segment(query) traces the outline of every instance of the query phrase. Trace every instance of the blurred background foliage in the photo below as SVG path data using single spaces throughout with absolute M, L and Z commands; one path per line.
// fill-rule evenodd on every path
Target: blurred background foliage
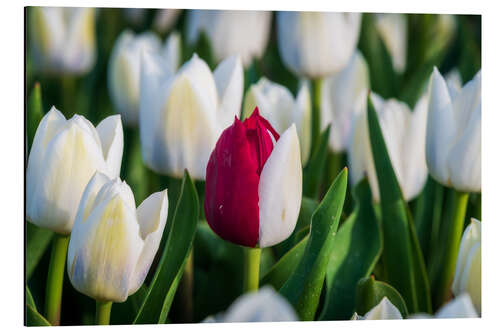
M 395 97 L 405 102 L 412 108 L 425 87 L 433 67 L 437 66 L 442 74 L 458 69 L 463 83 L 469 81 L 481 67 L 481 17 L 476 15 L 456 15 L 451 23 L 443 21 L 441 15 L 429 14 L 408 14 L 407 34 L 408 38 L 407 65 L 403 73 L 396 73 L 385 45 L 374 27 L 374 13 L 363 14 L 358 48 L 363 54 L 369 64 L 371 89 L 385 98 Z M 96 14 L 96 26 L 97 60 L 92 70 L 83 76 L 41 74 L 35 70 L 28 34 L 26 37 L 25 69 L 26 117 L 26 157 L 40 119 L 54 105 L 68 117 L 77 114 L 83 115 L 95 124 L 115 112 L 111 103 L 107 83 L 107 70 L 110 54 L 118 35 L 126 28 L 139 32 L 155 29 L 153 22 L 157 9 L 144 9 L 142 20 L 129 20 L 124 9 L 112 8 L 99 8 Z M 210 315 L 224 310 L 241 294 L 243 281 L 241 266 L 243 259 L 243 248 L 221 240 L 211 231 L 206 222 L 199 221 L 194 244 L 194 321 L 198 322 Z M 137 203 L 142 202 L 147 194 L 168 187 L 170 203 L 169 210 L 174 208 L 180 184 L 178 180 L 156 175 L 145 167 L 141 157 L 137 129 L 125 128 L 124 138 L 125 144 L 121 176 L 133 189 Z M 48 249 L 53 233 L 26 222 L 26 274 L 27 284 L 39 308 L 44 304 L 45 282 L 50 254 Z M 295 95 L 298 89 L 298 79 L 284 65 L 279 55 L 276 37 L 276 22 L 273 18 L 271 34 L 266 51 L 260 60 L 255 60 L 245 71 L 245 90 L 262 76 L 285 86 Z M 304 198 L 297 229 L 288 240 L 281 244 L 263 251 L 261 263 L 261 276 L 265 276 L 275 262 L 305 236 L 312 212 L 329 186 L 320 186 L 320 193 L 317 198 Z M 78 292 L 71 286 L 69 279 L 64 279 L 61 325 L 94 324 L 94 300 Z M 182 62 L 187 61 L 195 51 L 212 69 L 216 66 L 208 38 L 202 34 L 195 46 L 189 46 L 185 43 L 186 10 L 178 18 L 176 24 L 167 31 L 157 33 L 163 40 L 172 31 L 178 31 L 182 37 Z M 113 304 L 111 324 L 129 324 L 138 310 L 143 294 L 140 290 L 125 302 Z M 180 307 L 180 300 L 176 296 L 167 322 L 186 322 Z M 341 226 L 354 209 L 352 195 L 349 190 L 341 220 Z M 472 196 L 468 211 L 468 217 L 480 210 L 481 194 Z M 427 251 L 426 237 L 419 237 L 425 258 Z M 417 226 L 417 235 L 428 234 L 427 226 Z M 325 163 L 326 156 L 314 156 L 320 165 Z M 409 206 L 415 211 L 419 205 L 417 197 Z M 204 183 L 197 183 L 196 187 L 202 196 Z M 25 22 L 29 23 L 30 8 L 27 8 Z M 430 180 L 421 195 L 425 195 L 426 189 L 433 186 Z M 378 264 L 373 270 L 375 277 L 380 268 Z M 319 302 L 325 301 L 325 287 Z M 379 207 L 375 206 L 375 215 L 380 216 Z M 149 273 L 154 272 L 158 257 Z M 325 183 L 329 185 L 334 175 Z M 151 281 L 150 275 L 145 284 Z M 312 165 L 313 172 L 318 170 Z

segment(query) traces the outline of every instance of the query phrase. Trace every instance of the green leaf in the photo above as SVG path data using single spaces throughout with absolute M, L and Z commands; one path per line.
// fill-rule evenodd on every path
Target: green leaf
M 39 313 L 30 305 L 28 303 L 26 306 L 26 326 L 51 326 L 49 322 Z
M 31 147 L 37 128 L 44 114 L 43 109 L 40 83 L 36 82 L 28 99 L 27 108 L 27 116 L 26 120 L 27 132 L 27 136 L 28 152 Z
M 29 280 L 43 255 L 49 246 L 53 237 L 54 233 L 47 229 L 38 227 L 31 223 L 26 223 L 26 279 Z
M 35 310 L 37 310 L 37 308 L 33 297 L 27 285 L 25 288 L 26 304 L 30 306 Z
M 392 304 L 398 308 L 403 318 L 408 317 L 408 312 L 407 307 L 403 298 L 397 290 L 387 283 L 379 281 L 375 281 L 373 277 L 368 277 L 359 281 L 356 290 L 356 313 L 362 316 L 364 315 L 381 302 L 384 297 L 387 297 Z
M 283 256 L 280 259 L 272 268 L 261 277 L 259 286 L 263 286 L 269 284 L 273 286 L 277 290 L 279 290 L 290 276 L 296 268 L 301 260 L 309 237 L 306 236 Z
M 321 134 L 320 141 L 319 145 L 315 146 L 315 148 L 304 170 L 303 177 L 303 195 L 312 198 L 317 198 L 328 153 L 328 142 L 330 130 L 330 126 L 328 126 L 326 130 Z
M 134 324 L 157 323 L 166 316 L 169 306 L 165 306 L 165 300 L 172 289 L 176 288 L 175 281 L 180 271 L 182 271 L 185 261 L 191 250 L 198 219 L 199 203 L 195 187 L 186 170 L 182 183 L 181 192 L 168 233 L 168 239 L 158 266 L 145 299 L 134 321 Z
M 431 307 L 429 283 L 421 251 L 408 208 L 404 200 L 389 157 L 377 116 L 370 98 L 368 98 L 368 121 L 373 158 L 378 179 L 384 240 L 383 261 L 388 283 L 395 287 L 404 297 L 410 313 L 431 311 Z
M 213 51 L 210 39 L 204 31 L 200 31 L 195 47 L 194 51 L 198 54 L 198 56 L 204 60 L 210 68 L 212 70 L 215 68 L 216 64 L 216 60 Z
M 362 18 L 361 35 L 360 33 L 359 47 L 369 66 L 370 85 L 372 89 L 382 96 L 384 98 L 389 98 L 397 95 L 399 77 L 396 74 L 393 68 L 392 59 L 383 40 L 382 40 L 375 25 L 375 19 L 374 14 L 369 13 L 365 13 Z
M 382 252 L 382 232 L 371 203 L 372 199 L 370 188 L 365 178 L 355 187 L 355 195 L 357 204 L 354 212 L 341 226 L 335 240 L 331 258 L 328 265 L 326 276 L 326 294 L 324 307 L 319 320 L 346 320 L 351 318 L 355 308 L 355 295 L 357 282 L 371 273 Z
M 337 177 L 333 183 L 322 201 L 314 213 L 312 217 L 310 237 L 307 242 L 304 254 L 296 269 L 282 287 L 280 292 L 295 308 L 299 316 L 302 320 L 313 320 L 315 315 L 324 281 L 327 267 L 333 248 L 334 240 L 337 230 L 345 198 L 347 183 L 347 169 L 345 168 Z

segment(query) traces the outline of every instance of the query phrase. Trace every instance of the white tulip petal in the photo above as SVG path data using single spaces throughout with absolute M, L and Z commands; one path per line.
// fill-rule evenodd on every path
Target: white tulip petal
M 239 297 L 229 308 L 226 313 L 218 318 L 220 320 L 224 322 L 263 322 L 294 321 L 299 320 L 292 306 L 289 304 L 285 298 L 268 286 L 266 286 L 254 293 L 250 293 Z
M 160 192 L 154 193 L 144 200 L 137 209 L 137 214 L 140 230 L 140 236 L 144 241 L 144 245 L 133 274 L 132 273 L 129 289 L 129 295 L 135 293 L 143 283 L 145 279 L 156 254 L 158 250 L 163 233 L 166 224 L 168 212 L 168 197 L 167 190 Z
M 28 160 L 26 175 L 26 196 L 27 218 L 33 222 L 31 209 L 37 184 L 40 179 L 41 171 L 46 150 L 48 144 L 58 132 L 64 129 L 66 122 L 66 120 L 62 113 L 54 107 L 43 117 L 36 131 L 30 152 Z
M 393 66 L 396 72 L 401 73 L 406 69 L 407 39 L 407 16 L 403 14 L 396 14 L 388 13 L 386 14 L 376 14 L 376 27 L 389 52 L 392 59 Z
M 321 126 L 323 130 L 329 125 L 331 125 L 329 144 L 330 148 L 335 152 L 339 152 L 347 149 L 348 144 L 352 129 L 354 120 L 359 113 L 366 109 L 366 102 L 369 85 L 369 78 L 368 67 L 361 53 L 356 50 L 350 60 L 347 66 L 340 72 L 324 79 L 321 88 Z
M 439 309 L 436 313 L 436 318 L 477 318 L 478 316 L 470 297 L 467 293 L 464 293 L 454 299 Z
M 403 319 L 401 314 L 397 307 L 393 305 L 387 297 L 383 297 L 380 303 L 374 307 L 368 312 L 363 316 L 358 318 L 366 320 L 382 320 L 399 319 Z
M 73 233 L 70 242 L 72 257 L 68 257 L 68 274 L 73 285 L 77 290 L 97 300 L 110 300 L 116 302 L 124 302 L 127 298 L 130 285 L 130 278 L 134 271 L 135 266 L 143 247 L 143 241 L 139 235 L 139 228 L 134 210 L 131 210 L 120 193 L 99 203 L 94 208 L 85 222 L 81 224 L 81 228 L 77 233 Z M 79 245 L 79 248 L 73 248 L 72 244 Z
M 101 140 L 104 157 L 108 166 L 109 174 L 112 177 L 119 177 L 120 173 L 123 151 L 124 142 L 123 133 L 123 129 L 120 115 L 113 115 L 115 116 L 110 116 L 101 121 L 96 128 L 97 131 Z
M 313 78 L 322 77 L 333 74 L 339 71 L 346 65 L 354 50 L 358 41 L 361 19 L 361 15 L 357 13 L 334 13 L 312 12 L 278 12 L 277 17 L 278 44 L 281 57 L 286 66 L 299 75 L 305 75 Z
M 181 37 L 179 33 L 174 32 L 169 35 L 166 41 L 163 51 L 164 58 L 166 61 L 167 66 L 166 68 L 170 74 L 174 74 L 178 68 L 180 64 L 181 60 Z
M 70 17 L 67 22 L 69 22 L 69 28 L 66 43 L 61 51 L 64 52 L 64 65 L 70 72 L 81 73 L 85 73 L 91 69 L 95 63 L 96 57 L 95 20 L 95 8 L 68 8 Z
M 300 141 L 300 147 L 302 164 L 305 165 L 309 158 L 311 146 L 311 132 L 312 110 L 311 100 L 308 86 L 305 82 L 301 82 L 300 86 L 294 106 L 292 116 L 292 122 L 296 124 Z
M 282 135 L 274 147 L 263 168 L 260 177 L 258 189 L 259 201 L 259 247 L 267 247 L 278 243 L 289 237 L 295 227 L 300 209 L 300 205 L 302 196 L 302 171 L 299 142 L 295 125 L 293 123 Z
M 81 196 L 87 184 L 96 170 L 107 170 L 100 145 L 89 132 L 80 126 L 80 121 L 68 121 L 65 129 L 58 133 L 51 141 L 47 147 L 41 166 L 40 177 L 33 194 L 33 199 L 28 210 L 30 218 L 33 223 L 53 230 L 59 233 L 66 234 L 70 233 Z
M 354 117 L 353 126 L 350 137 L 348 147 L 348 156 L 349 175 L 351 182 L 354 186 L 366 176 L 369 170 L 365 167 L 368 166 L 373 165 L 373 160 L 370 145 L 370 140 L 368 135 L 367 112 L 364 111 Z M 371 189 L 376 188 L 378 191 L 378 186 L 372 184 Z M 371 175 L 368 179 L 374 179 L 377 175 Z M 373 172 L 373 168 L 369 171 Z M 373 93 L 371 99 L 373 100 Z
M 239 56 L 233 56 L 226 59 L 217 66 L 213 73 L 218 93 L 220 104 L 217 113 L 217 123 L 219 127 L 219 133 L 232 124 L 235 116 L 239 117 L 243 93 L 243 67 Z
M 452 103 L 446 83 L 444 79 L 435 67 L 430 82 L 429 109 L 426 134 L 426 159 L 429 172 L 432 176 L 442 184 L 449 185 L 450 183 L 447 161 L 450 147 L 455 139 L 456 127 L 455 118 Z

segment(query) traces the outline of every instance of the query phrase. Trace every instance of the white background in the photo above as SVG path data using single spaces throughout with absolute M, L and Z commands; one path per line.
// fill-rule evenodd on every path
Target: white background
M 500 102 L 499 64 L 500 58 L 500 19 L 498 2 L 477 0 L 460 2 L 451 0 L 390 1 L 386 0 L 366 1 L 350 0 L 346 1 L 296 0 L 279 1 L 275 0 L 225 1 L 220 0 L 190 1 L 186 0 L 166 1 L 139 0 L 127 1 L 74 1 L 27 1 L 3 2 L 0 11 L 0 57 L 0 129 L 1 157 L 0 237 L 0 331 L 27 330 L 23 327 L 24 291 L 23 275 L 24 167 L 23 155 L 24 111 L 23 85 L 24 81 L 24 5 L 107 7 L 184 8 L 298 10 L 425 13 L 482 14 L 482 63 L 483 97 L 482 104 L 484 119 L 482 123 L 483 142 L 482 147 L 482 190 L 483 216 L 482 313 L 483 319 L 428 320 L 332 322 L 232 324 L 211 324 L 93 327 L 92 330 L 120 331 L 145 330 L 168 332 L 202 331 L 207 332 L 235 332 L 273 331 L 302 332 L 306 330 L 317 332 L 375 332 L 379 331 L 390 332 L 468 332 L 499 331 L 500 325 L 500 176 Z M 58 328 L 58 330 L 88 331 L 89 327 Z M 29 328 L 38 331 L 44 328 Z

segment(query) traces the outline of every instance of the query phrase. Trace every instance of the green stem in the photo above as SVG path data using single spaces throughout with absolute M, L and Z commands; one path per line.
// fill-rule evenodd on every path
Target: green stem
M 244 292 L 250 292 L 257 291 L 259 287 L 259 278 L 260 262 L 261 248 L 245 248 L 245 267 L 244 288 Z
M 312 118 L 311 122 L 312 126 L 311 136 L 312 140 L 311 139 L 312 146 L 310 151 L 313 152 L 315 147 L 319 144 L 320 136 L 320 117 L 321 95 L 321 89 L 322 79 L 316 79 L 312 81 L 312 100 L 313 104 L 312 111 Z
M 55 234 L 53 242 L 49 266 L 46 289 L 46 295 L 45 312 L 47 320 L 53 325 L 59 325 L 60 321 L 61 302 L 66 258 L 69 240 L 69 235 L 65 235 Z
M 98 325 L 109 325 L 110 319 L 111 309 L 112 305 L 112 301 L 97 301 L 96 299 L 96 307 L 95 324 Z
M 76 84 L 75 79 L 72 75 L 63 75 L 61 79 L 62 79 L 61 86 L 62 84 L 62 107 L 62 112 L 66 118 L 69 118 L 75 113 L 76 105 L 74 102 L 76 98 L 75 88 Z
M 187 323 L 193 323 L 193 275 L 194 271 L 193 258 L 193 250 L 191 249 L 185 265 L 183 275 L 179 286 L 180 292 L 180 296 L 181 308 L 183 309 L 182 318 L 182 322 Z
M 452 190 L 448 199 L 445 212 L 442 230 L 440 233 L 440 239 L 443 243 L 441 254 L 442 258 L 440 265 L 440 273 L 437 278 L 436 287 L 434 291 L 434 308 L 437 309 L 446 301 L 453 278 L 463 228 L 469 194 Z

